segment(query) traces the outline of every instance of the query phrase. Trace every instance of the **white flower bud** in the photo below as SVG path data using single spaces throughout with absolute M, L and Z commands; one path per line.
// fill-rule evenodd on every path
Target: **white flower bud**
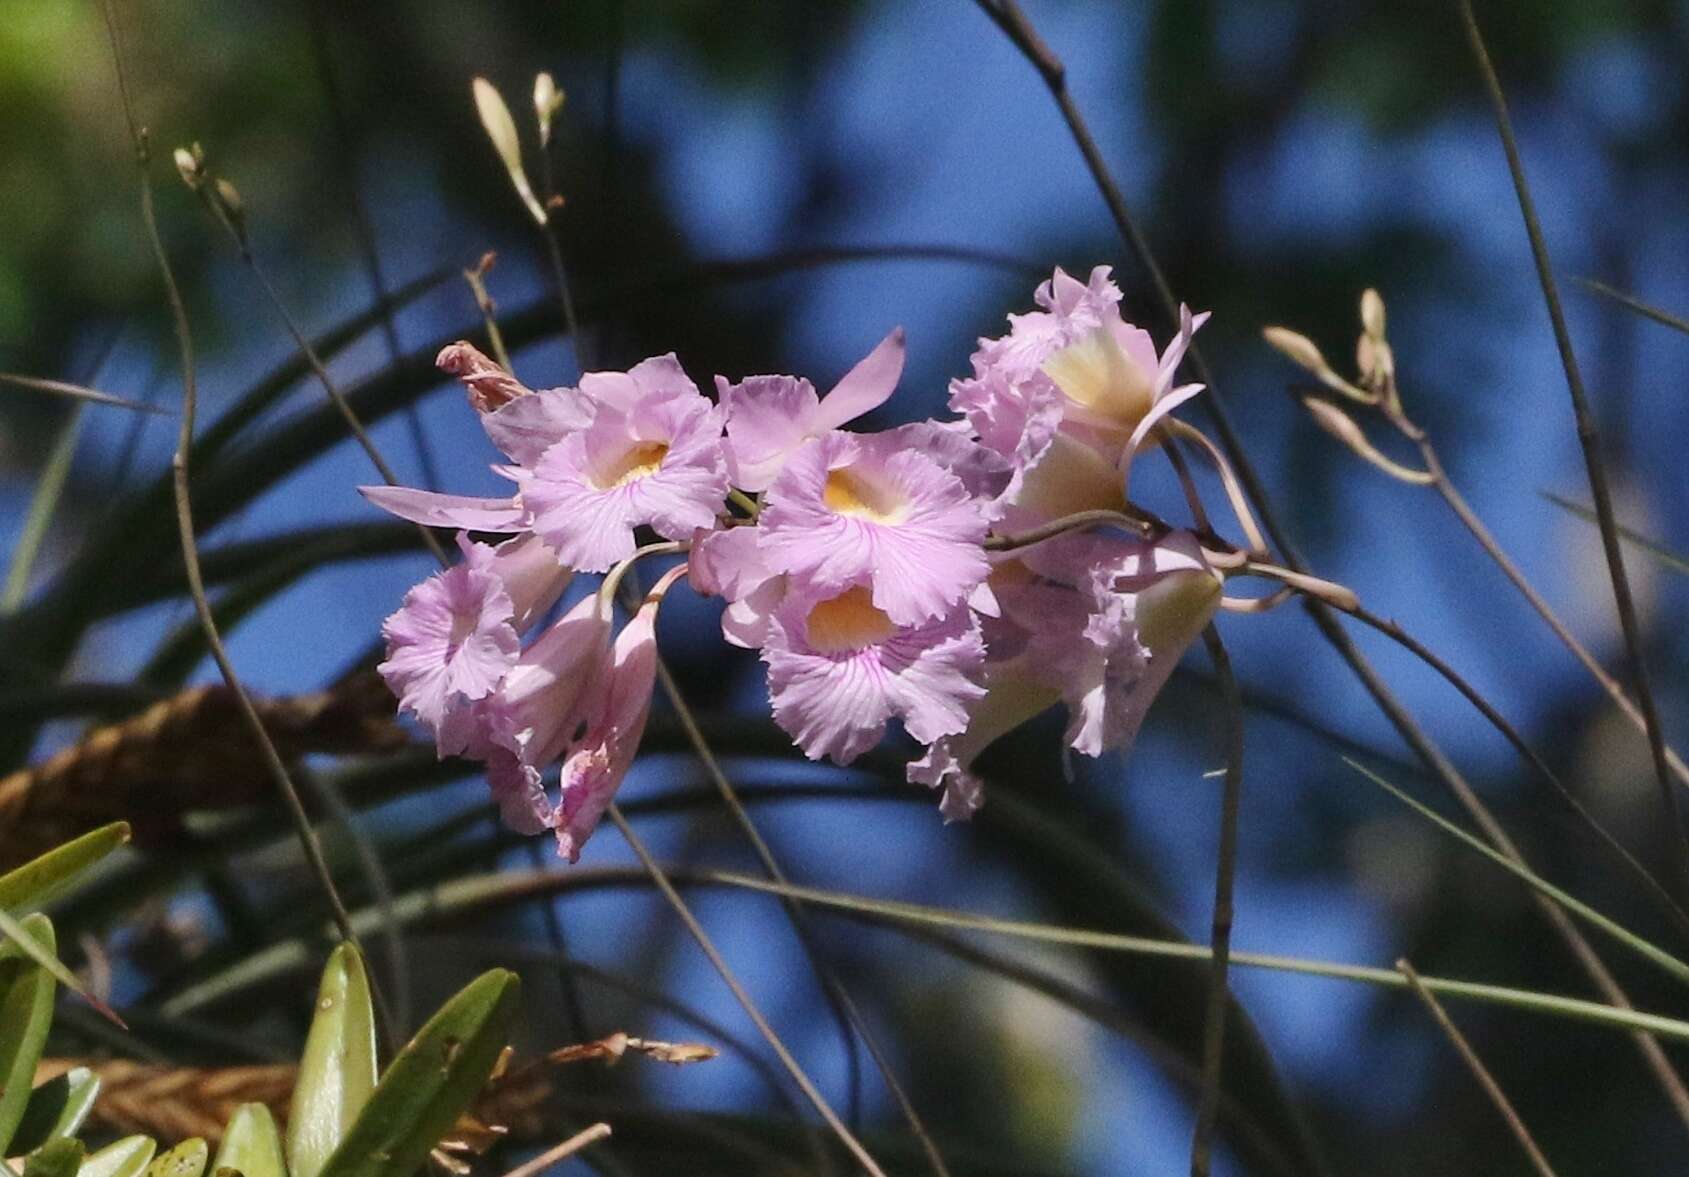
M 547 214 L 535 195 L 525 173 L 521 157 L 521 147 L 514 122 L 507 106 L 497 90 L 485 78 L 477 77 L 473 80 L 473 95 L 482 124 L 506 168 L 516 191 L 538 224 L 546 225 Z
M 1323 378 L 1333 373 L 1317 346 L 1307 337 L 1283 327 L 1270 326 L 1263 329 L 1263 337 L 1267 343 L 1299 366 Z
M 552 119 L 563 106 L 566 96 L 563 90 L 557 87 L 553 78 L 548 72 L 541 72 L 536 77 L 534 87 L 533 100 L 539 127 L 541 144 L 543 148 L 549 144 Z

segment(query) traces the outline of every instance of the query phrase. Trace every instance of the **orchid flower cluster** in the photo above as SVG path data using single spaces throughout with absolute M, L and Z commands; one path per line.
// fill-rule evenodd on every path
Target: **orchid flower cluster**
M 924 749 L 907 764 L 908 780 L 937 789 L 945 820 L 968 818 L 983 802 L 973 762 L 996 738 L 1058 703 L 1067 707 L 1067 744 L 1089 757 L 1128 745 L 1171 670 L 1220 605 L 1222 577 L 1196 531 L 1085 524 L 1133 521 L 1127 486 L 1134 457 L 1166 439 L 1171 410 L 1202 389 L 1174 378 L 1203 316 L 1183 310 L 1178 334 L 1159 354 L 1146 332 L 1123 321 L 1107 267 L 1097 267 L 1085 283 L 1057 269 L 1003 337 L 980 340 L 969 376 L 951 382 L 952 418 L 863 433 L 845 427 L 888 400 L 903 373 L 904 335 L 894 330 L 823 397 L 801 376 L 715 377 L 715 399 L 702 394 L 671 353 L 618 372 L 588 372 L 575 387 L 533 391 L 466 342 L 445 348 L 438 364 L 463 382 L 487 436 L 509 461 L 492 468 L 515 486 L 509 498 L 475 498 L 394 487 L 362 488 L 372 502 L 407 521 L 457 528 L 462 561 L 415 586 L 383 627 L 388 656 L 379 669 L 405 710 L 433 735 L 439 753 L 480 759 L 506 822 L 522 832 L 554 831 L 561 855 L 576 860 L 631 764 L 647 722 L 658 658 L 654 624 L 664 596 L 683 575 L 698 593 L 722 598 L 725 641 L 761 652 L 774 720 L 808 757 L 846 765 L 879 744 L 893 719 Z M 638 558 L 684 552 L 617 631 L 615 593 Z M 601 584 L 555 620 L 547 621 L 575 574 L 604 574 Z M 551 765 L 562 765 L 555 795 L 544 784 Z

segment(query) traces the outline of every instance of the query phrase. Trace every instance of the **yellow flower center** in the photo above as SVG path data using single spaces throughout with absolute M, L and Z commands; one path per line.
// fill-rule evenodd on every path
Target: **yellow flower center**
M 806 622 L 807 636 L 810 646 L 820 653 L 833 654 L 857 650 L 884 640 L 896 632 L 897 628 L 885 613 L 873 605 L 869 589 L 859 586 L 818 604 L 811 609 Z
M 838 514 L 864 518 L 878 523 L 893 524 L 901 522 L 907 512 L 906 505 L 893 493 L 846 467 L 830 471 L 824 487 L 822 499 L 828 507 Z
M 611 489 L 622 486 L 651 474 L 658 470 L 670 447 L 660 442 L 646 442 L 634 446 L 625 451 L 616 462 L 603 469 L 593 478 L 599 489 Z

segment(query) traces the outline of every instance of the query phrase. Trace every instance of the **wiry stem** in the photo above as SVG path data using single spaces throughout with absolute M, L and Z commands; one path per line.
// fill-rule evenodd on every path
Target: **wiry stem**
M 1678 793 L 1671 783 L 1660 721 L 1651 687 L 1642 638 L 1626 567 L 1597 429 L 1562 308 L 1546 244 L 1527 182 L 1505 98 L 1469 0 L 1458 0 L 1461 16 L 1491 103 L 1565 375 L 1628 658 L 1645 727 L 1681 887 L 1689 893 L 1689 833 L 1684 830 Z
M 1219 1103 L 1228 1001 L 1227 975 L 1234 910 L 1233 899 L 1243 767 L 1243 721 L 1240 696 L 1229 657 L 1216 629 L 1211 624 L 1202 633 L 1224 701 L 1227 746 L 1211 931 L 1211 955 L 1203 1041 L 1203 1076 L 1193 1134 L 1190 1169 L 1193 1177 L 1206 1177 L 1210 1170 L 1212 1131 Z
M 1178 323 L 1180 307 L 1148 243 L 1131 216 L 1118 185 L 1113 180 L 1066 85 L 1064 69 L 1013 0 L 975 0 L 1037 70 L 1053 96 L 1122 237 L 1150 277 L 1168 321 Z M 1326 604 L 1311 598 L 1307 602 L 1308 612 L 1323 636 L 1348 665 L 1405 742 L 1478 823 L 1493 844 L 1515 858 L 1519 852 L 1489 810 L 1408 709 L 1396 697 Z M 1293 571 L 1307 573 L 1307 566 L 1276 517 L 1262 483 L 1240 442 L 1218 387 L 1200 349 L 1193 344 L 1187 355 L 1208 391 L 1203 401 L 1223 448 L 1270 539 Z M 1564 912 L 1538 899 L 1546 917 L 1596 988 L 1612 1003 L 1629 1010 L 1628 998 Z M 1656 1041 L 1643 1031 L 1634 1036 L 1644 1061 L 1671 1102 L 1681 1122 L 1689 1128 L 1689 1092 Z
M 611 805 L 607 813 L 635 853 L 647 874 L 670 905 L 805 1096 L 848 1150 L 872 1177 L 885 1177 L 884 1172 L 837 1114 L 769 1023 L 675 888 L 663 868 L 656 862 L 615 805 Z
M 828 997 L 865 1046 L 937 1177 L 948 1177 L 948 1169 L 930 1133 L 850 995 L 822 955 L 811 928 L 798 901 L 782 897 L 785 911 Z M 768 877 L 777 883 L 788 883 L 787 877 L 727 777 L 666 664 L 659 660 L 658 669 L 661 683 L 692 748 L 739 827 L 751 845 Z
M 190 596 L 205 633 L 207 644 L 220 672 L 237 701 L 244 722 L 290 814 L 307 861 L 329 905 L 335 924 L 343 939 L 361 948 L 360 941 L 324 858 L 313 827 L 287 769 L 234 668 L 219 635 L 201 577 L 191 503 L 189 459 L 193 441 L 197 399 L 195 355 L 186 310 L 157 224 L 150 178 L 150 151 L 146 129 L 136 121 L 124 71 L 121 41 L 109 0 L 102 6 L 115 66 L 121 103 L 134 147 L 140 179 L 141 215 L 164 286 L 180 357 L 183 392 L 178 441 L 171 465 L 178 535 Z M 391 1030 L 391 1015 L 372 977 L 371 994 Z
M 1451 1019 L 1433 993 L 1406 958 L 1397 961 L 1396 967 L 1425 1006 L 1498 1110 L 1530 1159 L 1540 1177 L 1555 1177 L 1555 1173 L 1513 1106 L 1468 1041 Z

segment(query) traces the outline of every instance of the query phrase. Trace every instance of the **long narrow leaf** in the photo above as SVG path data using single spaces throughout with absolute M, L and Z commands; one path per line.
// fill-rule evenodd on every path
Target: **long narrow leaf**
M 55 984 L 52 974 L 38 965 L 15 940 L 0 944 L 0 1157 L 12 1155 L 8 1150 L 28 1105 L 36 1070 L 52 1019 Z M 46 917 L 35 913 L 23 919 L 21 931 L 34 952 L 54 953 L 56 946 L 52 925 Z
M 127 822 L 117 822 L 100 827 L 0 876 L 0 909 L 15 911 L 42 907 L 69 889 L 82 874 L 130 839 L 130 828 Z
M 14 546 L 4 585 L 0 590 L 0 613 L 13 613 L 25 599 L 36 557 L 47 534 L 70 473 L 83 420 L 82 407 L 79 403 L 67 418 L 39 475 L 21 533 Z
M 170 411 L 164 408 L 127 399 L 71 382 L 12 373 L 0 372 L 0 383 L 69 398 L 79 401 L 115 406 L 139 412 L 164 415 Z
M 416 1035 L 389 1067 L 355 1124 L 322 1170 L 322 1177 L 410 1177 L 482 1089 L 504 1045 L 518 1005 L 520 982 L 512 972 L 492 969 L 452 998 Z
M 1670 954 L 1613 921 L 1520 864 L 1502 854 L 1394 786 L 1356 761 L 1344 757 L 1344 763 L 1423 818 L 1492 861 L 1565 909 L 1669 973 L 1680 981 L 1689 982 L 1689 964 Z
M 990 917 L 971 913 L 773 883 L 727 872 L 711 872 L 712 879 L 735 887 L 792 897 L 874 920 L 923 924 L 1009 936 L 1024 939 L 1140 955 L 1206 960 L 1210 952 L 1206 946 Z M 1422 975 L 1421 982 L 1434 993 L 1488 1003 L 1499 1004 L 1625 1030 L 1641 1030 L 1675 1042 L 1689 1043 L 1689 1023 L 1678 1019 L 1535 991 Z M 1258 968 L 1401 989 L 1410 986 L 1404 975 L 1390 969 L 1254 952 L 1233 952 L 1230 963 L 1241 967 Z
M 1618 524 L 1616 528 L 1623 539 L 1652 556 L 1668 569 L 1679 574 L 1689 575 L 1689 559 L 1673 551 L 1658 541 L 1654 540 L 1623 524 Z M 1589 508 L 1550 492 L 1541 492 L 1547 500 L 1593 525 L 1597 522 L 1595 513 Z
M 322 975 L 315 1012 L 306 1041 L 288 1118 L 287 1159 L 291 1177 L 316 1177 L 364 1109 L 377 1083 L 375 1026 L 371 996 L 363 963 L 354 946 L 343 943 L 332 953 Z

